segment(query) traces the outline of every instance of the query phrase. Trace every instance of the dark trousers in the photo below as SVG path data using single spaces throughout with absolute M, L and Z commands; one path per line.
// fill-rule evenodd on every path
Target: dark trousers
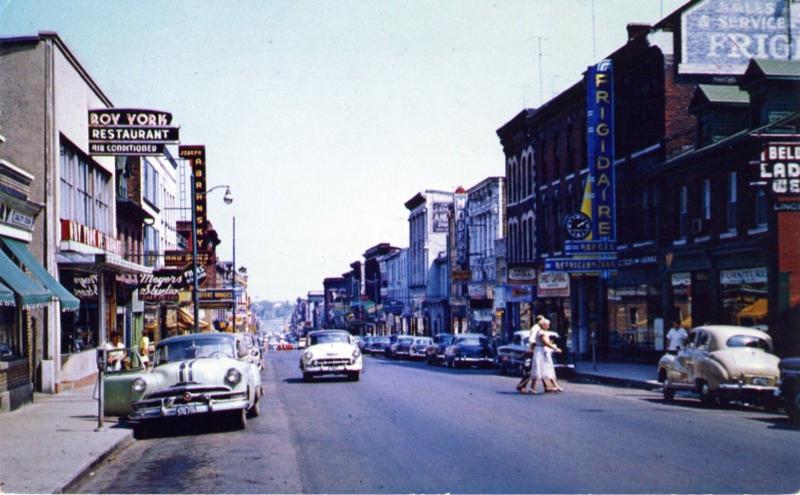
M 517 389 L 520 390 L 527 387 L 531 382 L 531 370 L 532 366 L 527 366 L 523 365 L 522 370 L 522 377 L 520 381 L 517 386 Z M 532 364 L 532 355 L 530 355 L 525 358 L 525 361 Z

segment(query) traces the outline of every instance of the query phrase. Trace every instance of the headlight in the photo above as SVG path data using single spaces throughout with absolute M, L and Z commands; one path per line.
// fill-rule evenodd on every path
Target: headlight
M 304 354 L 304 358 L 307 360 L 311 360 L 313 357 L 313 353 L 310 351 L 306 351 Z
M 241 380 L 241 374 L 236 368 L 232 368 L 227 371 L 225 378 L 225 381 L 230 384 L 236 386 Z
M 353 358 L 357 358 L 361 355 L 361 351 L 357 348 L 355 348 L 352 354 Z
M 145 391 L 147 387 L 147 384 L 145 380 L 141 378 L 136 378 L 131 384 L 131 390 L 136 393 L 141 393 Z

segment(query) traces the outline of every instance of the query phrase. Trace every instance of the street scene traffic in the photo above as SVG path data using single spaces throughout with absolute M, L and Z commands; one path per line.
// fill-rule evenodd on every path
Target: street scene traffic
M 8 2 L 0 5 L 0 493 L 794 493 L 800 491 L 800 111 L 800 3 L 796 0 L 532 0 L 525 2 L 139 2 Z

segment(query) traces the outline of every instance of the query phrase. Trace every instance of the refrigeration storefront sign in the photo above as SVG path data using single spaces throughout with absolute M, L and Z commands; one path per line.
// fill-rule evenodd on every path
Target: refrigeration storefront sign
M 681 17 L 682 59 L 678 69 L 682 73 L 742 75 L 751 58 L 781 60 L 796 59 L 800 51 L 800 39 L 797 35 L 800 25 L 800 3 L 783 0 L 706 0 L 686 10 Z
M 467 258 L 468 244 L 466 213 L 467 195 L 462 193 L 456 193 L 454 196 L 454 210 L 456 222 L 456 264 L 461 268 L 468 268 Z

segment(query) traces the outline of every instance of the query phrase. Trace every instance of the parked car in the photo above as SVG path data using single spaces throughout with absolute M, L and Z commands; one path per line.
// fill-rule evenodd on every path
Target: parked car
M 263 370 L 264 366 L 262 355 L 256 340 L 252 335 L 244 333 L 242 334 L 242 338 L 248 350 L 248 359 L 256 365 L 260 369 L 258 370 Z
M 529 346 L 530 330 L 522 330 L 514 333 L 511 343 L 498 347 L 496 354 L 496 362 L 500 373 L 504 375 L 513 370 L 521 373 L 524 365 L 525 359 L 530 357 Z
M 297 348 L 301 350 L 307 347 L 307 337 L 301 337 L 297 339 Z
M 410 348 L 414 340 L 414 337 L 409 335 L 400 335 L 397 340 L 392 346 L 392 357 L 410 357 Z
M 445 365 L 452 368 L 466 364 L 468 365 L 489 366 L 493 365 L 495 353 L 488 338 L 482 334 L 467 333 L 469 334 L 463 334 L 455 335 L 452 342 L 445 350 Z
M 384 356 L 388 358 L 394 358 L 396 357 L 394 353 L 396 349 L 396 344 L 400 336 L 397 334 L 393 334 L 388 337 L 390 342 L 384 347 Z
M 300 363 L 304 381 L 311 381 L 313 377 L 329 374 L 345 374 L 351 381 L 358 381 L 363 367 L 363 361 L 362 354 L 355 343 L 355 339 L 345 330 L 321 330 L 308 333 L 308 346 L 301 356 Z
M 409 353 L 408 355 L 410 359 L 419 359 L 426 358 L 427 354 L 427 349 L 433 345 L 433 340 L 429 337 L 414 337 L 412 342 L 409 348 Z
M 367 352 L 371 354 L 381 354 L 385 353 L 386 348 L 390 345 L 390 341 L 389 337 L 385 336 L 374 336 L 370 341 L 364 348 L 365 353 Z
M 448 346 L 451 345 L 454 336 L 449 333 L 439 333 L 432 338 L 432 342 L 426 351 L 426 360 L 427 364 L 431 365 L 445 362 L 445 351 Z
M 12 349 L 8 344 L 4 343 L 0 343 L 0 361 L 11 361 L 17 358 Z
M 791 357 L 782 359 L 779 364 L 780 374 L 780 388 L 779 392 L 788 415 L 790 419 L 795 426 L 800 427 L 800 357 Z
M 105 411 L 111 415 L 126 415 L 137 422 L 136 433 L 140 436 L 151 421 L 167 418 L 211 414 L 227 415 L 233 419 L 237 427 L 245 429 L 248 416 L 258 416 L 260 412 L 259 402 L 263 394 L 260 371 L 250 358 L 250 353 L 242 334 L 216 333 L 203 333 L 166 338 L 155 347 L 154 366 L 151 372 L 140 366 L 134 347 L 127 351 L 130 364 L 120 372 L 107 374 L 104 381 Z
M 708 405 L 731 400 L 739 400 L 758 403 L 772 409 L 777 407 L 776 393 L 779 376 L 779 358 L 771 353 L 773 348 L 771 337 L 763 331 L 739 326 L 710 325 L 695 328 L 691 331 L 686 346 L 674 354 L 665 354 L 658 364 L 658 378 L 662 383 L 664 400 L 672 400 L 676 391 L 687 390 L 699 393 L 702 403 Z

